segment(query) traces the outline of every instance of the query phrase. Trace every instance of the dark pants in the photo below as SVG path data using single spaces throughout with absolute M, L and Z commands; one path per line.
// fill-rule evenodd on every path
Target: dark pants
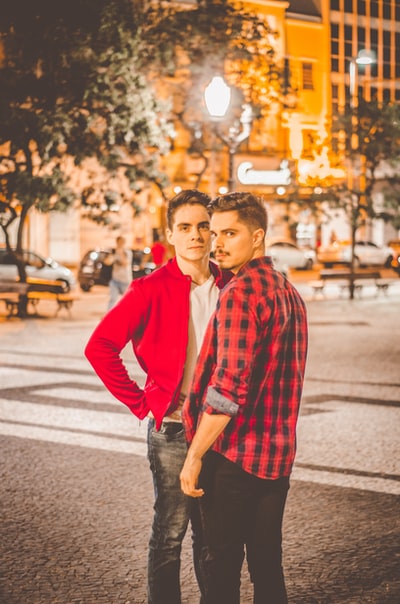
M 148 570 L 148 604 L 180 604 L 181 600 L 180 577 L 181 549 L 183 540 L 190 520 L 192 527 L 193 550 L 195 570 L 199 585 L 202 583 L 199 570 L 199 552 L 201 548 L 200 534 L 195 530 L 199 523 L 197 501 L 183 494 L 181 490 L 179 476 L 186 456 L 187 446 L 182 424 L 175 423 L 163 424 L 160 431 L 155 431 L 154 420 L 149 420 L 148 439 L 148 456 L 153 477 L 154 492 L 155 496 L 153 525 L 149 545 Z
M 217 453 L 209 452 L 204 459 L 199 484 L 205 491 L 204 496 L 199 500 L 202 524 L 207 552 L 202 562 L 204 569 L 206 586 L 202 600 L 207 604 L 240 604 L 240 578 L 245 550 L 251 579 L 254 585 L 254 604 L 287 604 L 287 598 L 282 566 L 282 520 L 290 480 L 286 477 L 275 480 L 263 480 L 244 471 L 238 466 Z

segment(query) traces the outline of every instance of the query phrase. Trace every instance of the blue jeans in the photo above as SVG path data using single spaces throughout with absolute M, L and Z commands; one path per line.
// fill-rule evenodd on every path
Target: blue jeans
M 282 565 L 282 522 L 285 503 L 289 486 L 289 478 L 285 477 L 274 480 L 261 479 L 244 471 L 241 467 L 215 452 L 209 451 L 204 458 L 199 484 L 205 491 L 204 496 L 199 499 L 200 513 L 203 526 L 205 547 L 205 557 L 203 561 L 205 592 L 202 599 L 205 604 L 240 604 L 240 579 L 245 550 L 250 576 L 254 586 L 254 604 L 287 604 L 287 598 Z
M 123 295 L 129 286 L 129 282 L 125 282 L 114 279 L 111 279 L 109 283 L 109 291 L 110 295 L 108 305 L 108 310 L 112 308 L 116 303 L 118 301 L 119 297 Z
M 159 432 L 155 430 L 155 422 L 151 419 L 148 426 L 148 457 L 152 473 L 155 497 L 153 523 L 149 545 L 148 568 L 148 604 L 181 604 L 180 575 L 180 560 L 182 543 L 190 520 L 192 524 L 194 561 L 196 574 L 199 582 L 198 552 L 201 542 L 196 519 L 197 502 L 186 496 L 181 491 L 179 475 L 186 457 L 187 447 L 185 436 L 182 424 L 164 422 Z

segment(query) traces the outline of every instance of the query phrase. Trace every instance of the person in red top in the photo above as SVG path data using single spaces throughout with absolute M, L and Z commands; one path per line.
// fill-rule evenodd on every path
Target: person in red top
M 197 550 L 202 545 L 196 538 L 193 500 L 183 494 L 180 487 L 179 474 L 186 454 L 187 446 L 181 418 L 181 409 L 191 378 L 206 326 L 215 308 L 219 292 L 231 275 L 222 273 L 215 262 L 209 262 L 211 239 L 209 230 L 208 195 L 196 190 L 187 190 L 179 192 L 169 203 L 167 213 L 167 235 L 169 243 L 174 246 L 176 256 L 151 274 L 133 281 L 124 296 L 104 317 L 94 331 L 85 349 L 86 356 L 109 391 L 140 419 L 148 417 L 148 456 L 153 477 L 155 498 L 153 523 L 149 546 L 148 571 L 148 604 L 181 603 L 180 580 L 180 556 L 182 543 L 190 518 L 192 518 L 195 569 L 200 584 Z M 121 352 L 130 341 L 137 360 L 146 374 L 146 382 L 143 388 L 130 377 L 122 360 Z
M 205 604 L 240 604 L 240 577 L 245 548 L 251 579 L 254 585 L 254 602 L 258 604 L 286 604 L 287 598 L 282 565 L 282 520 L 296 448 L 296 428 L 306 363 L 308 332 L 305 304 L 292 284 L 273 267 L 271 258 L 264 255 L 264 241 L 267 225 L 267 214 L 262 201 L 252 194 L 236 192 L 217 197 L 211 204 L 211 228 L 215 257 L 220 267 L 232 271 L 234 276 L 220 294 L 216 310 L 208 325 L 188 396 L 184 404 L 182 418 L 190 446 L 180 476 L 183 493 L 199 499 L 207 555 L 203 561 L 207 581 L 202 595 Z
M 153 244 L 151 248 L 151 253 L 154 264 L 158 267 L 162 266 L 165 263 L 167 255 L 167 246 L 163 243 L 161 234 L 157 230 L 154 234 Z

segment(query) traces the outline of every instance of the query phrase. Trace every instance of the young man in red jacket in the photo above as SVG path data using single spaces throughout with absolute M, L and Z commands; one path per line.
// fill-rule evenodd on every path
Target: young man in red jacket
M 181 408 L 191 380 L 196 360 L 208 321 L 215 308 L 220 290 L 228 280 L 229 274 L 222 275 L 216 264 L 209 261 L 210 247 L 210 221 L 207 206 L 211 198 L 196 190 L 187 190 L 179 193 L 170 201 L 167 213 L 167 240 L 175 249 L 175 258 L 151 274 L 133 281 L 123 298 L 105 316 L 95 330 L 85 349 L 86 356 L 109 391 L 122 402 L 140 419 L 149 417 L 148 441 L 148 456 L 153 477 L 155 497 L 153 526 L 149 546 L 148 573 L 148 604 L 179 604 L 181 600 L 179 575 L 181 546 L 191 514 L 192 500 L 180 491 L 179 473 L 185 458 L 187 447 L 181 419 Z M 120 356 L 121 351 L 130 340 L 139 365 L 148 375 L 143 389 L 129 376 Z M 194 553 L 196 572 L 200 584 L 201 579 L 197 565 L 196 539 L 194 539 Z

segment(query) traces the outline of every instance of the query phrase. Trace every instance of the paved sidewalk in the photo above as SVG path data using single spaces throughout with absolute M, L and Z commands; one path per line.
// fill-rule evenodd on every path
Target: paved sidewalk
M 54 307 L 43 304 L 43 316 L 24 320 L 0 318 L 0 394 L 1 506 L 0 547 L 1 559 L 0 604 L 84 604 L 145 603 L 147 543 L 152 513 L 152 489 L 145 444 L 146 422 L 140 422 L 105 391 L 83 357 L 82 350 L 90 334 L 107 306 L 107 290 L 96 288 L 76 302 L 70 316 L 63 311 L 53 318 Z M 284 561 L 290 604 L 398 604 L 400 600 L 399 496 L 400 492 L 400 346 L 398 323 L 400 304 L 400 278 L 385 296 L 376 297 L 367 291 L 360 300 L 349 301 L 329 295 L 324 299 L 313 300 L 306 282 L 297 283 L 308 304 L 310 327 L 310 351 L 298 434 L 299 446 L 284 522 Z M 198 603 L 188 535 L 184 545 L 182 568 L 183 604 Z M 241 603 L 252 602 L 252 588 L 244 567 Z M 124 354 L 129 371 L 142 380 L 143 375 L 127 349 Z

